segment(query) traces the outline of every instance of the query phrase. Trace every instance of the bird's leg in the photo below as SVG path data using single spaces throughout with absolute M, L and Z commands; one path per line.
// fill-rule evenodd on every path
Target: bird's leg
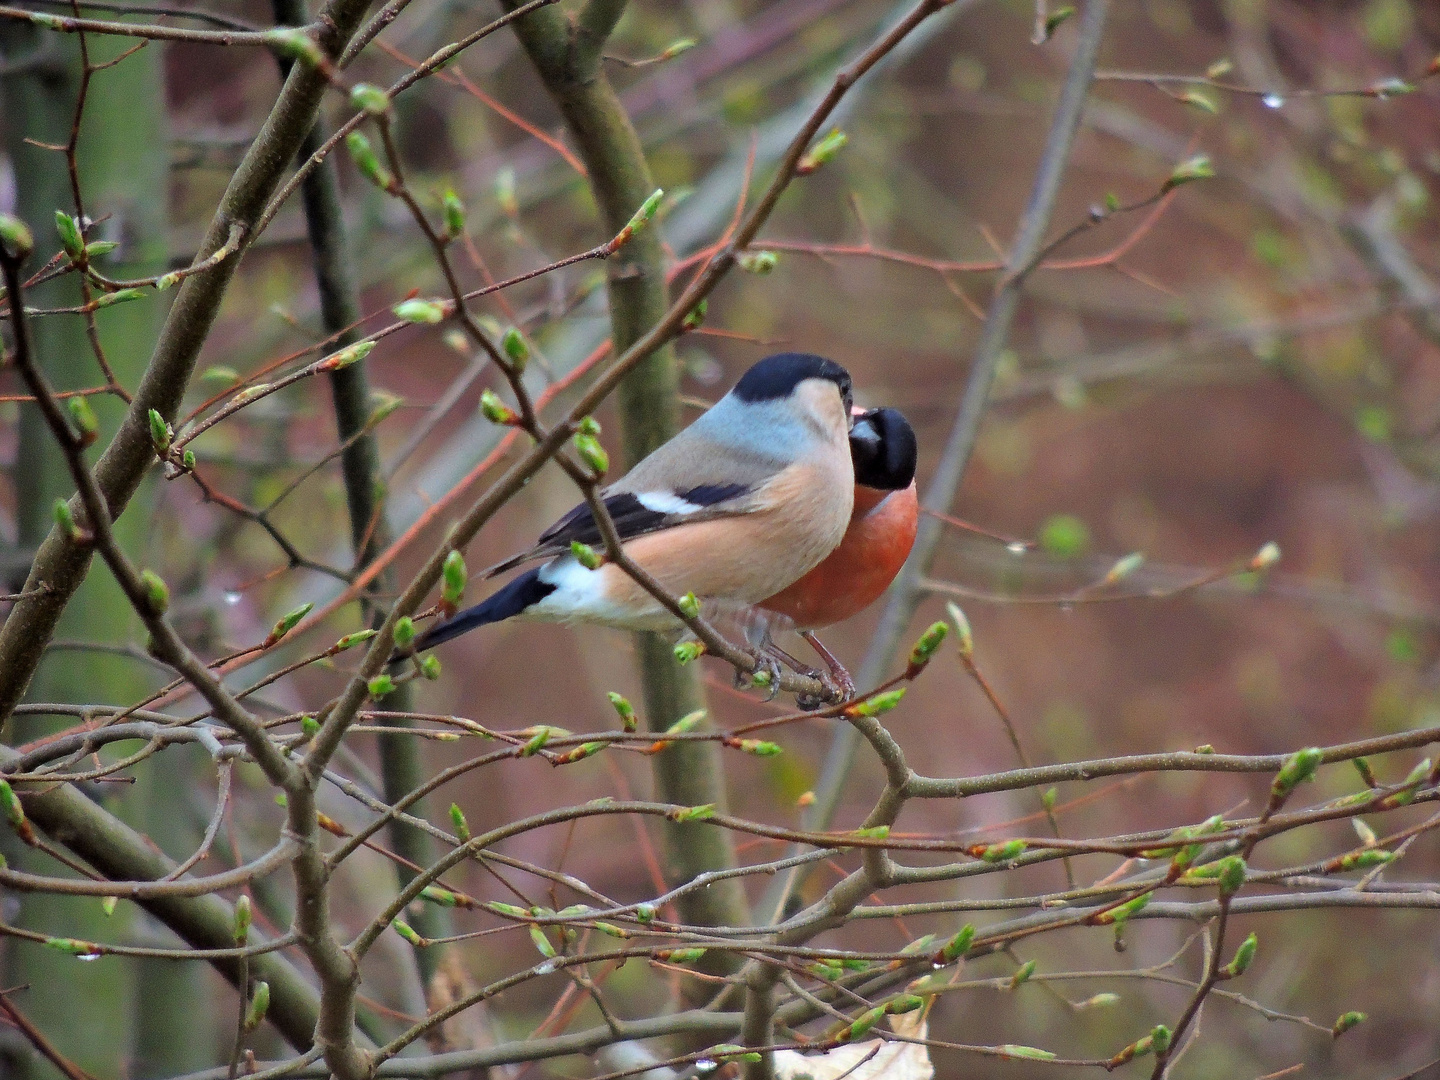
M 822 659 L 829 670 L 830 679 L 843 694 L 846 701 L 856 696 L 857 688 L 851 675 L 842 663 L 819 640 L 810 630 L 800 630 L 799 634 L 816 652 Z

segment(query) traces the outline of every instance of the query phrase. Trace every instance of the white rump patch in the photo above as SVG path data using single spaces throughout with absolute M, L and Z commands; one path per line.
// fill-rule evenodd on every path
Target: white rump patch
M 693 514 L 705 508 L 670 492 L 653 491 L 635 494 L 635 498 L 643 507 L 656 513 L 679 515 Z

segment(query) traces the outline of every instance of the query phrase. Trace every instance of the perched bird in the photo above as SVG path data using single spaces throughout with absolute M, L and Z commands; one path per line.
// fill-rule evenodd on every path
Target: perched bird
M 852 388 L 849 373 L 835 362 L 809 354 L 787 353 L 764 358 L 749 369 L 725 397 L 600 494 L 629 556 L 674 596 L 693 591 L 697 598 L 750 606 L 778 594 L 821 562 L 840 542 L 850 524 L 855 488 L 849 433 L 852 420 Z M 574 540 L 599 548 L 603 538 L 587 504 L 580 504 L 542 533 L 534 547 L 488 570 L 487 577 L 533 560 L 548 560 L 523 573 L 482 602 L 429 629 L 414 642 L 415 651 L 425 650 L 480 626 L 514 617 L 564 623 L 593 623 L 634 630 L 674 631 L 683 625 L 621 569 L 608 561 L 590 571 L 570 551 Z
M 751 644 L 773 654 L 798 671 L 816 675 L 773 644 L 769 634 L 781 625 L 794 627 L 819 654 L 846 694 L 855 691 L 847 671 L 812 632 L 853 616 L 879 598 L 901 568 L 912 549 L 918 526 L 919 508 L 915 480 L 918 449 L 914 431 L 901 413 L 888 407 L 857 414 L 849 436 L 855 483 L 851 521 L 839 545 L 816 567 L 784 589 L 759 602 L 756 617 L 747 621 L 746 632 Z

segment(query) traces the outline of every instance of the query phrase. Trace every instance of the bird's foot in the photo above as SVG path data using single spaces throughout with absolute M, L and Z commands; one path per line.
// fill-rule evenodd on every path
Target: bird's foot
M 754 671 L 746 673 L 737 668 L 735 675 L 737 688 L 762 687 L 767 691 L 763 700 L 768 703 L 774 699 L 778 693 L 782 669 L 777 659 L 766 650 L 758 650 L 750 653 L 756 664 Z
M 828 701 L 820 704 L 838 704 L 852 700 L 857 695 L 857 687 L 849 672 L 834 654 L 810 631 L 800 631 L 801 635 L 821 657 L 826 665 L 827 672 L 823 673 L 813 671 L 809 673 L 833 690 Z M 797 697 L 797 702 L 802 709 L 810 710 L 821 707 L 808 705 Z

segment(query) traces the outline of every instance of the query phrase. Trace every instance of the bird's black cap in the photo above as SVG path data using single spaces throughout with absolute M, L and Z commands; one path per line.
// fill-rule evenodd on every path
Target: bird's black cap
M 751 403 L 783 399 L 789 396 L 798 384 L 808 379 L 817 378 L 832 381 L 838 386 L 848 411 L 852 398 L 852 381 L 849 372 L 839 364 L 818 355 L 799 353 L 783 353 L 767 357 L 754 364 L 742 377 L 731 392 L 740 400 Z
M 856 416 L 850 435 L 850 446 L 857 484 L 880 490 L 903 490 L 909 486 L 915 475 L 918 452 L 916 437 L 909 423 L 900 412 L 892 408 L 879 408 Z

